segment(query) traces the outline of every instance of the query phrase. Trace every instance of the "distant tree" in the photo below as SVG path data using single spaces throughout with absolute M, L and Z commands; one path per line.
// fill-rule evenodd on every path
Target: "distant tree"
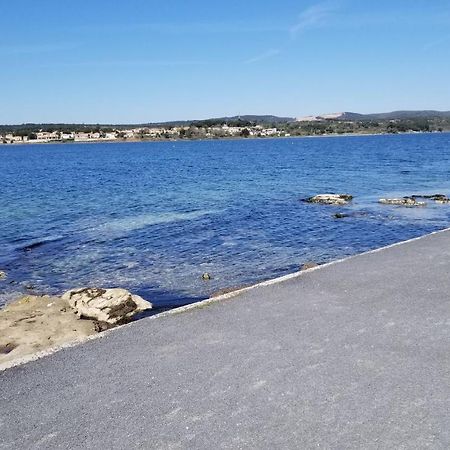
M 198 137 L 199 133 L 199 129 L 195 126 L 191 125 L 186 131 L 185 129 L 185 137 L 192 139 Z
M 241 136 L 246 138 L 250 136 L 250 130 L 249 132 L 248 128 L 244 128 L 241 132 L 240 134 Z

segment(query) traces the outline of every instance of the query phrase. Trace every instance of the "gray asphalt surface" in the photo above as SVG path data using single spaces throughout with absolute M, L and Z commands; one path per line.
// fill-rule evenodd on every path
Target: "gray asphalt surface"
M 137 448 L 178 449 L 296 448 L 351 449 L 450 449 L 450 232 L 446 231 L 412 242 L 346 260 L 271 286 L 258 287 L 225 301 L 174 315 L 143 320 L 96 340 L 0 373 L 0 449 L 50 448 L 67 449 L 132 449 Z

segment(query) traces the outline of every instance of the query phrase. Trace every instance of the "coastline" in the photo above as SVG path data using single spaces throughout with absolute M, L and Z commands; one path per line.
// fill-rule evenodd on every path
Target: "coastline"
M 381 132 L 383 133 L 344 133 L 300 135 L 292 136 L 263 136 L 259 137 L 255 136 L 247 137 L 234 136 L 215 138 L 208 138 L 162 139 L 158 138 L 146 139 L 94 139 L 83 141 L 75 141 L 71 140 L 63 141 L 27 141 L 7 143 L 0 142 L 0 147 L 11 147 L 25 145 L 55 145 L 68 144 L 72 145 L 87 144 L 103 144 L 126 143 L 139 143 L 186 142 L 233 141 L 284 140 L 295 139 L 314 138 L 349 137 L 382 136 L 424 135 L 434 135 L 449 134 L 450 130 L 441 131 L 429 131 L 421 132 L 412 131 L 393 133 Z
M 86 335 L 78 337 L 74 340 L 63 342 L 57 345 L 46 348 L 35 353 L 29 354 L 0 364 L 0 372 L 18 366 L 40 359 L 46 356 L 51 355 L 61 350 L 73 347 L 94 340 L 106 337 L 117 330 L 134 326 L 143 320 L 155 320 L 187 312 L 192 310 L 205 308 L 212 304 L 219 303 L 229 300 L 259 288 L 267 287 L 277 285 L 303 277 L 312 272 L 322 270 L 332 266 L 365 256 L 378 253 L 388 249 L 419 241 L 428 237 L 446 232 L 450 232 L 450 226 L 442 229 L 420 236 L 391 244 L 319 265 L 305 270 L 301 270 L 285 275 L 260 282 L 219 295 L 186 305 L 170 309 L 165 311 L 105 330 L 100 333 Z

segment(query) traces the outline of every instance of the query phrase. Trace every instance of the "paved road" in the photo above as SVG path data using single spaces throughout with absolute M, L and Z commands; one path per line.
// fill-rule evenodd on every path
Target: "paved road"
M 450 232 L 442 232 L 415 241 L 346 260 L 277 284 L 255 288 L 228 300 L 169 316 L 145 319 L 99 339 L 0 373 L 0 448 L 121 449 L 147 448 L 172 449 L 302 448 L 349 449 L 450 448 Z

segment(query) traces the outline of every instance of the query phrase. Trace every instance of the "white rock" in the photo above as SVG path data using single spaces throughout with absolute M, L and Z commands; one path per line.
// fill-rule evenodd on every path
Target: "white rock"
M 412 197 L 405 197 L 401 198 L 383 198 L 379 199 L 379 203 L 389 205 L 401 206 L 410 207 L 421 207 L 426 206 L 426 202 L 421 202 Z
M 119 288 L 106 289 L 94 288 L 82 288 L 70 290 L 63 294 L 62 298 L 67 301 L 71 308 L 81 317 L 93 319 L 113 325 L 125 322 L 129 320 L 138 313 L 152 308 L 152 304 L 139 296 L 131 294 L 129 291 Z
M 309 198 L 305 201 L 311 203 L 317 203 L 331 205 L 345 205 L 354 198 L 352 195 L 346 194 L 319 194 Z

